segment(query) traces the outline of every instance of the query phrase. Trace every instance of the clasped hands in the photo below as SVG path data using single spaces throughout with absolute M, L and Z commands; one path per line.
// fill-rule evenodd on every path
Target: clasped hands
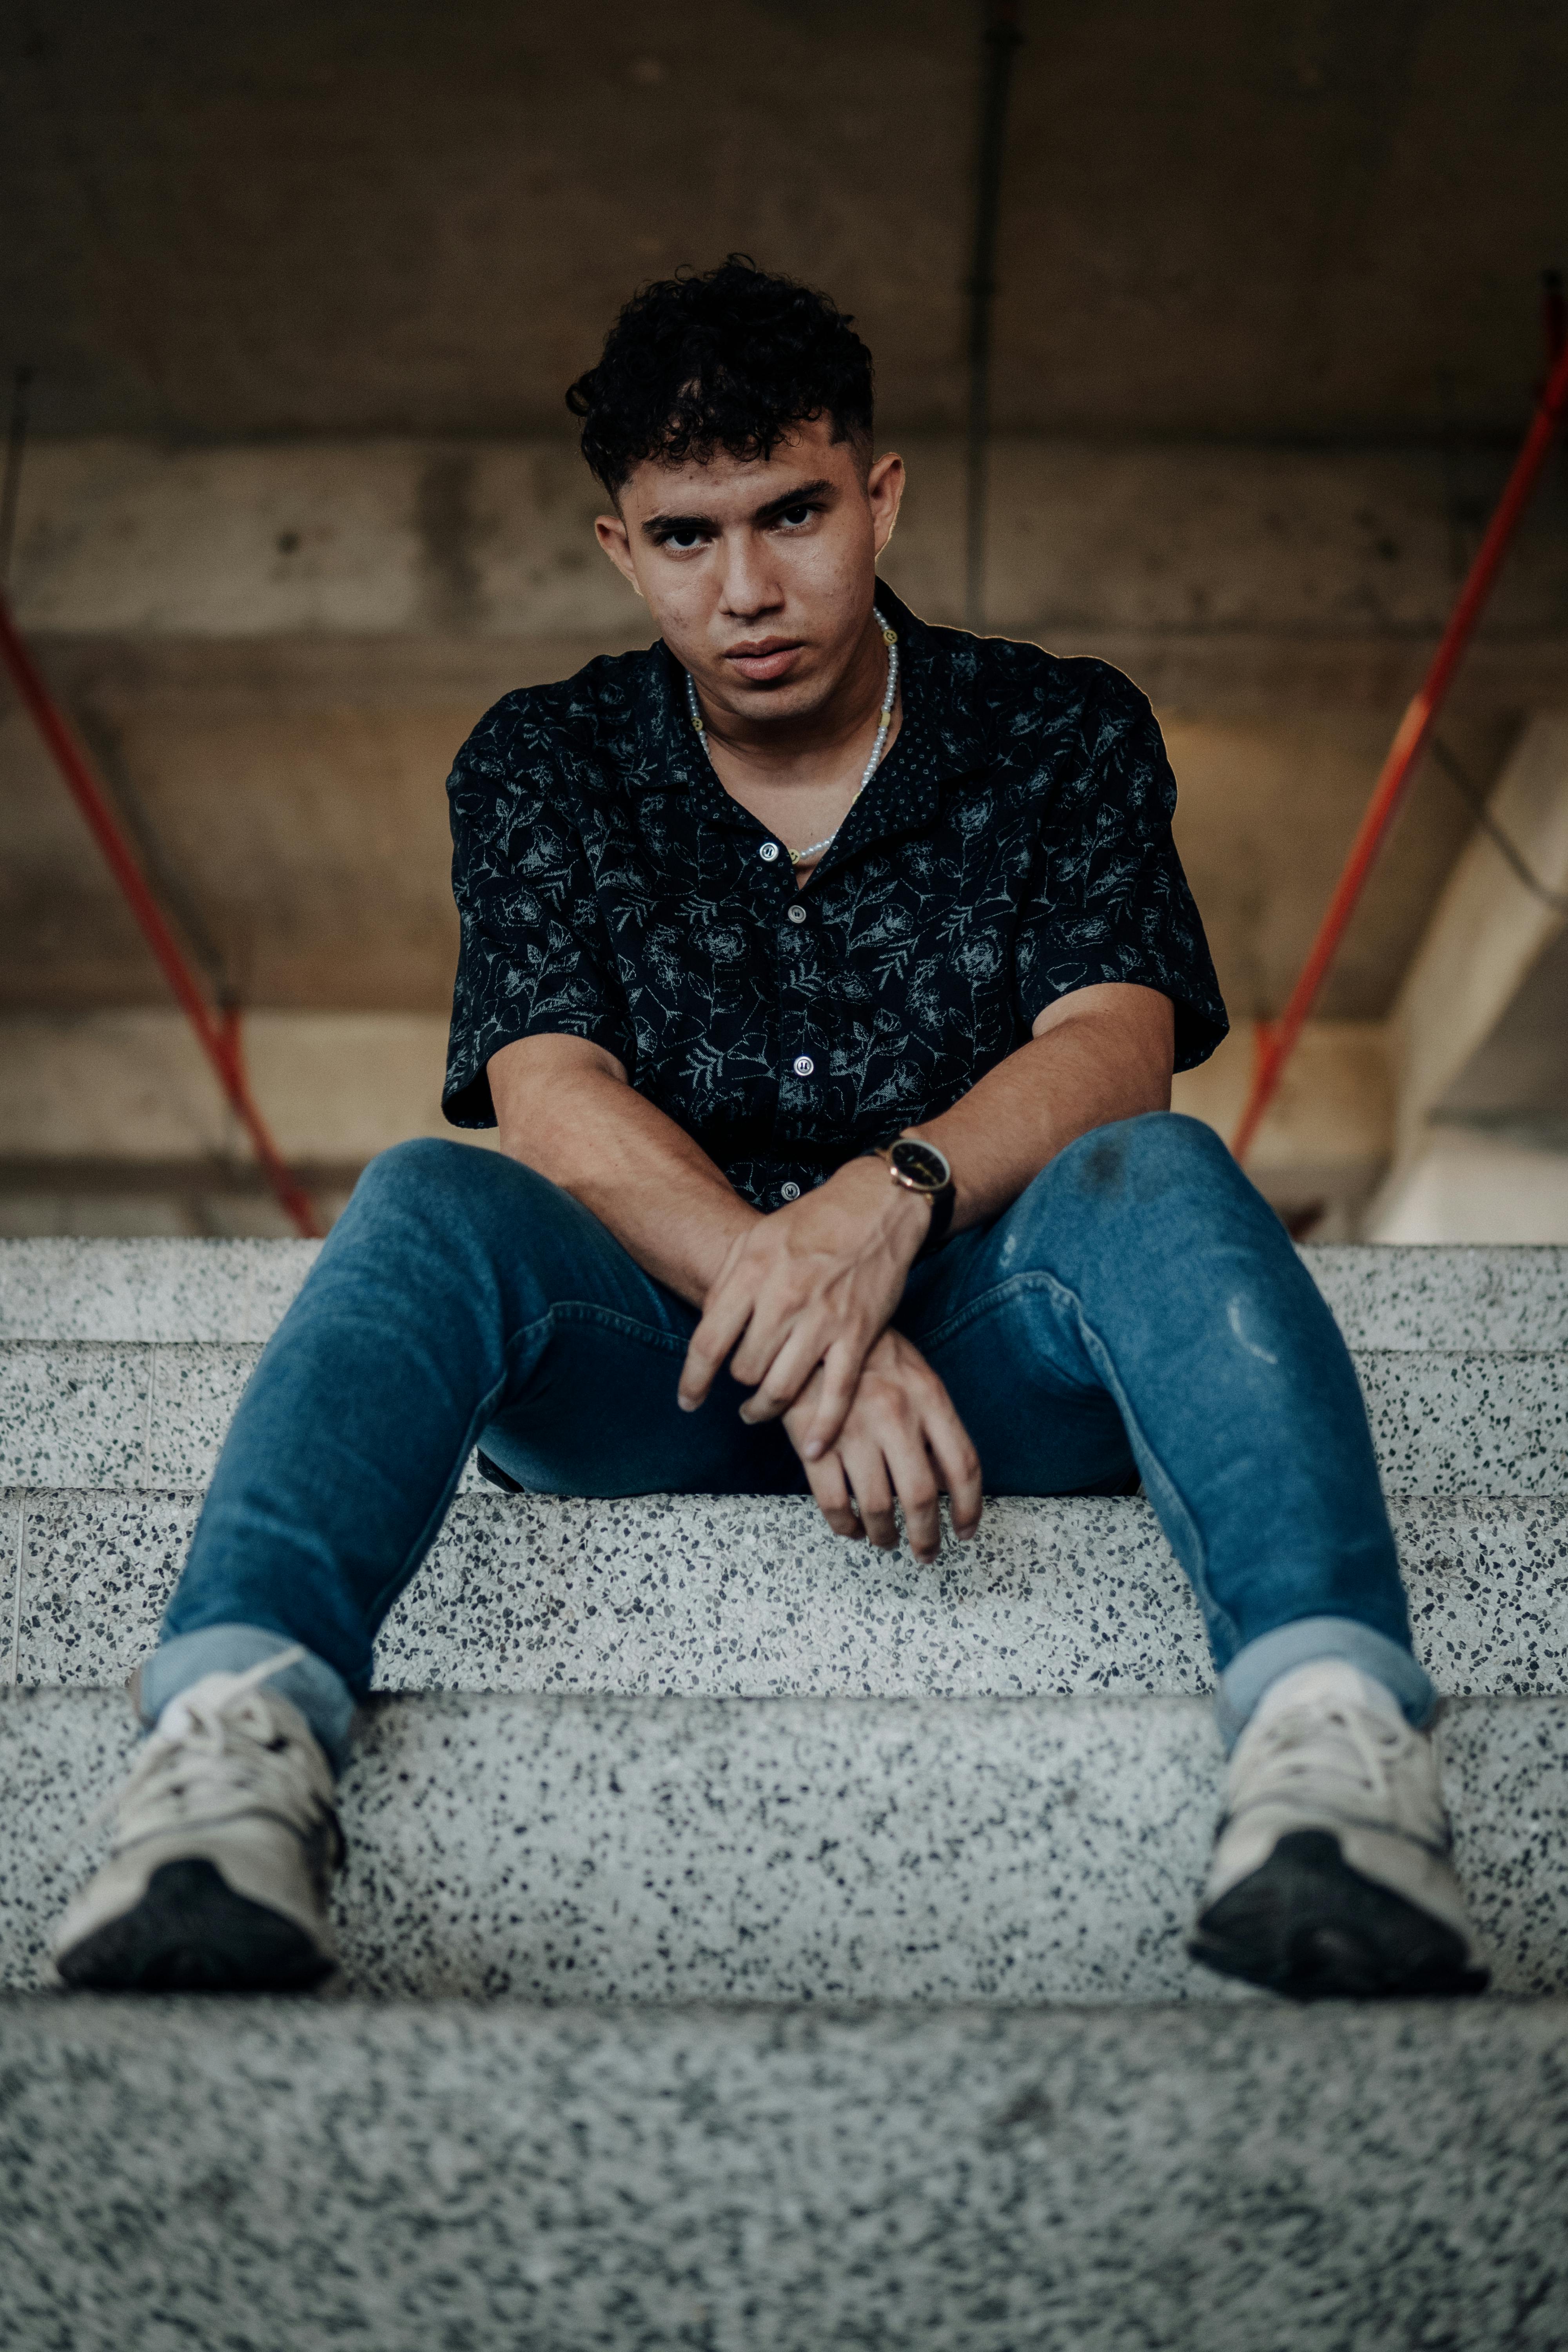
M 883 1162 L 866 1158 L 851 1162 L 795 1204 L 752 1221 L 736 1236 L 709 1291 L 679 1377 L 679 1402 L 688 1411 L 701 1405 L 727 1359 L 734 1380 L 752 1390 L 741 1416 L 752 1424 L 779 1417 L 804 1465 L 812 1493 L 836 1534 L 896 1546 L 895 1498 L 916 1559 L 934 1560 L 941 1542 L 938 1493 L 948 1491 L 955 1533 L 964 1540 L 975 1534 L 981 1516 L 980 1459 L 940 1380 L 910 1341 L 889 1328 L 910 1265 L 928 1231 L 931 1209 L 920 1196 L 890 1182 Z

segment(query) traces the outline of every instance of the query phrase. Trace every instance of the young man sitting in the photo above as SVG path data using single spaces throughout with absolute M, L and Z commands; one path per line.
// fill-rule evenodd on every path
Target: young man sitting
M 493 1475 L 529 1491 L 615 1496 L 657 1490 L 812 1494 L 836 1533 L 937 1557 L 942 1492 L 960 1541 L 978 1528 L 983 1495 L 1147 1494 L 1198 1596 L 1216 1664 L 1231 1783 L 1191 1948 L 1212 1968 L 1298 1996 L 1473 1991 L 1483 1982 L 1451 1866 L 1429 1717 L 1358 1384 L 1333 1321 L 1279 1223 L 1208 1129 L 1169 1112 L 1171 1074 L 1211 1054 L 1226 1025 L 1203 932 L 1171 839 L 1174 783 L 1146 699 L 1105 664 L 924 625 L 876 579 L 904 488 L 901 459 L 874 453 L 870 355 L 825 297 L 735 262 L 639 295 L 568 398 L 608 505 L 598 542 L 649 608 L 658 642 L 500 701 L 463 746 L 449 784 L 461 942 L 444 1108 L 458 1127 L 500 1127 L 501 1154 L 419 1140 L 373 1163 L 258 1366 L 236 1418 L 139 1701 L 153 1733 L 121 1799 L 113 1854 L 66 1916 L 55 1956 L 68 1984 L 105 1988 L 306 1987 L 332 1969 L 328 1890 L 342 1848 L 331 1801 L 381 1620 L 426 1554 L 474 1446 Z

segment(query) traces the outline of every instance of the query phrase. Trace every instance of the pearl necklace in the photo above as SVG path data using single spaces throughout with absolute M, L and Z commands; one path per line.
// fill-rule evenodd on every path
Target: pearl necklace
M 852 800 L 838 825 L 827 836 L 799 850 L 785 850 L 794 868 L 828 850 L 882 760 L 897 691 L 898 671 L 897 635 L 874 605 L 873 612 L 888 651 L 887 678 L 875 741 Z M 686 673 L 686 687 L 689 718 L 711 764 L 715 766 L 693 679 Z

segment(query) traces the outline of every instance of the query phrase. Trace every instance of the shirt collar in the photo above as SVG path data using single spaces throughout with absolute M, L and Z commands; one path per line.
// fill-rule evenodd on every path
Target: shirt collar
M 691 723 L 686 698 L 686 673 L 660 639 L 652 645 L 642 658 L 642 677 L 637 700 L 634 723 L 639 758 L 636 784 L 639 790 L 665 792 L 674 785 L 695 791 L 704 783 L 722 793 Z
M 819 873 L 870 848 L 910 835 L 933 820 L 942 789 L 988 763 L 989 738 L 977 692 L 973 638 L 926 625 L 882 583 L 878 583 L 878 605 L 898 635 L 900 672 L 901 719 L 897 740 L 847 817 L 831 852 L 822 859 Z

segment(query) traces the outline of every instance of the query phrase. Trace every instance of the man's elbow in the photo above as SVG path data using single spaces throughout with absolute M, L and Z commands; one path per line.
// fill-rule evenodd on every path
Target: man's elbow
M 501 1151 L 572 1191 L 583 1134 L 582 1113 L 584 1103 L 606 1087 L 625 1088 L 630 1081 L 623 1064 L 607 1049 L 589 1040 L 565 1034 L 542 1034 L 515 1041 L 491 1056 L 488 1067 Z
M 1037 1042 L 1052 1036 L 1087 1047 L 1098 1070 L 1113 1073 L 1119 1117 L 1170 1109 L 1174 1060 L 1174 1008 L 1172 1000 L 1158 991 L 1130 983 L 1095 984 L 1058 1000 L 1043 1011 L 1033 1025 Z

